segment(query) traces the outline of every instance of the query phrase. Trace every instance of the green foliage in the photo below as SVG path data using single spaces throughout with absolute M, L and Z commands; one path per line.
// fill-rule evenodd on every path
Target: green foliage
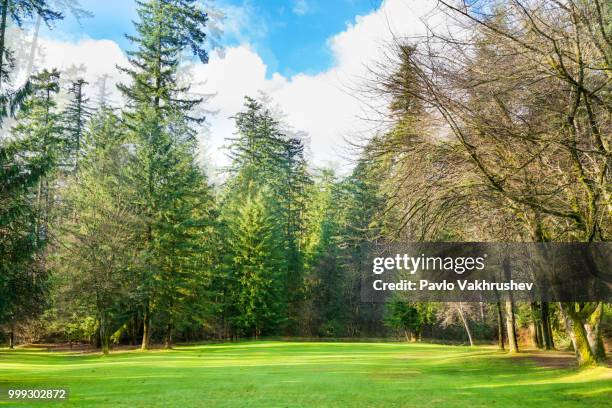
M 142 229 L 140 220 L 135 216 L 130 199 L 132 186 L 126 182 L 124 167 L 132 158 L 124 145 L 125 137 L 119 124 L 119 118 L 106 109 L 93 118 L 90 129 L 87 133 L 83 159 L 79 170 L 64 193 L 64 215 L 61 227 L 61 245 L 58 252 L 57 271 L 63 278 L 63 290 L 70 310 L 82 310 L 86 316 L 95 316 L 99 328 L 102 344 L 108 346 L 110 334 L 126 319 L 124 305 L 129 302 L 130 291 L 135 282 L 132 272 L 138 265 L 136 238 L 138 231 Z
M 434 323 L 436 319 L 435 310 L 431 303 L 415 302 L 409 302 L 398 297 L 387 303 L 385 313 L 385 325 L 403 333 L 408 341 L 421 340 L 423 330 L 425 326 Z
M 44 71 L 33 79 L 34 91 L 24 102 L 24 109 L 18 116 L 18 123 L 12 130 L 12 137 L 0 147 L 0 162 L 2 169 L 0 184 L 0 270 L 0 323 L 8 322 L 11 326 L 37 315 L 45 305 L 47 297 L 47 272 L 43 255 L 48 239 L 50 196 L 49 177 L 58 159 L 61 143 L 61 130 L 53 96 L 58 90 L 58 72 Z
M 131 111 L 125 113 L 131 122 L 131 126 L 137 129 L 139 121 L 146 121 L 147 109 L 153 109 L 160 120 L 179 114 L 188 117 L 188 112 L 201 102 L 200 98 L 183 98 L 190 88 L 177 86 L 177 77 L 179 61 L 185 51 L 190 50 L 202 62 L 207 62 L 207 55 L 203 45 L 206 36 L 204 32 L 207 16 L 196 0 L 151 0 L 137 2 L 138 21 L 134 23 L 137 35 L 128 37 L 136 46 L 136 50 L 128 52 L 131 68 L 119 68 L 131 77 L 132 83 L 128 85 L 122 84 L 118 87 L 128 100 Z M 189 118 L 197 121 L 201 119 Z
M 297 310 L 299 306 L 303 275 L 303 252 L 300 248 L 303 231 L 303 215 L 306 202 L 306 190 L 309 180 L 304 158 L 302 141 L 296 137 L 288 136 L 282 129 L 281 124 L 261 101 L 246 97 L 244 110 L 235 116 L 238 134 L 230 140 L 231 173 L 233 177 L 228 181 L 223 200 L 222 220 L 227 229 L 224 240 L 230 254 L 224 264 L 227 277 L 232 284 L 226 312 L 228 319 L 233 322 L 238 331 L 257 336 L 262 331 L 260 325 L 253 322 L 261 320 L 266 322 L 264 332 L 273 333 L 272 328 L 292 332 L 297 330 Z M 264 245 L 270 248 L 269 260 L 259 259 L 256 266 L 249 265 L 248 257 L 236 257 L 235 253 L 250 254 L 259 253 L 258 245 Z M 249 279 L 235 274 L 238 267 L 243 272 L 242 267 L 258 269 L 253 274 L 253 288 Z M 240 239 L 240 231 L 253 235 L 248 240 Z M 233 303 L 236 298 L 242 299 L 241 309 L 236 309 Z M 260 231 L 266 237 L 262 243 L 254 239 Z M 248 316 L 268 316 L 264 318 L 249 317 L 245 320 L 242 313 L 249 308 Z M 269 299 L 261 289 L 253 289 L 264 285 L 270 293 Z M 249 227 L 248 222 L 256 223 Z
M 283 321 L 285 307 L 283 278 L 284 264 L 283 254 L 284 247 L 281 233 L 273 216 L 270 212 L 269 199 L 264 191 L 247 193 L 243 203 L 238 209 L 234 217 L 228 221 L 227 254 L 229 261 L 230 298 L 236 313 L 232 319 L 239 332 L 257 337 L 263 334 L 271 334 Z
M 303 241 L 305 264 L 305 289 L 303 313 L 308 313 L 304 320 L 308 323 L 304 330 L 308 333 L 312 333 L 324 336 L 340 336 L 345 334 L 345 328 L 347 317 L 347 304 L 343 295 L 348 282 L 344 273 L 341 249 L 342 217 L 343 207 L 339 205 L 341 192 L 337 185 L 336 175 L 330 170 L 324 170 L 314 177 L 314 182 L 308 190 L 308 200 L 305 213 L 305 231 Z
M 25 20 L 29 20 L 39 15 L 45 22 L 50 23 L 55 20 L 61 19 L 63 18 L 62 14 L 56 11 L 49 5 L 50 1 L 42 0 L 3 0 L 0 7 L 4 13 L 5 6 L 10 17 L 18 26 L 22 26 Z
M 128 54 L 131 67 L 120 69 L 129 75 L 132 81 L 129 85 L 122 84 L 118 87 L 128 101 L 128 109 L 123 112 L 129 139 L 134 149 L 134 159 L 129 163 L 127 174 L 137 187 L 132 198 L 138 216 L 145 225 L 140 231 L 139 252 L 142 263 L 138 269 L 134 295 L 144 322 L 143 348 L 148 347 L 153 319 L 164 328 L 167 345 L 171 343 L 175 327 L 187 323 L 201 322 L 207 312 L 205 290 L 211 280 L 212 262 L 207 253 L 212 248 L 211 231 L 214 215 L 214 204 L 206 179 L 197 167 L 195 133 L 191 124 L 202 120 L 191 117 L 190 113 L 202 99 L 185 97 L 190 88 L 177 86 L 179 59 L 189 50 L 203 63 L 207 58 L 202 45 L 205 38 L 204 30 L 207 17 L 196 0 L 152 0 L 137 2 L 139 19 L 135 24 L 137 35 L 129 37 L 137 48 Z
M 64 129 L 66 136 L 66 155 L 68 158 L 66 166 L 70 167 L 77 168 L 82 153 L 84 134 L 87 127 L 87 123 L 90 119 L 92 115 L 92 109 L 88 106 L 89 101 L 84 92 L 84 87 L 88 84 L 82 79 L 78 79 L 70 84 L 69 92 L 72 97 L 63 114 Z

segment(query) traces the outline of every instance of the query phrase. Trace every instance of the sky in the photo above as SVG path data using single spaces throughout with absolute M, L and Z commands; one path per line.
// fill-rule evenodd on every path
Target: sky
M 207 114 L 207 131 L 201 134 L 201 144 L 208 160 L 217 168 L 227 164 L 225 140 L 236 132 L 231 117 L 240 110 L 246 95 L 256 96 L 262 91 L 282 110 L 288 127 L 307 134 L 311 162 L 317 166 L 335 166 L 341 173 L 352 167 L 350 141 L 360 140 L 373 132 L 372 123 L 366 120 L 368 105 L 355 91 L 367 80 L 369 67 L 382 60 L 383 46 L 395 37 L 417 35 L 425 31 L 421 18 L 431 15 L 436 0 L 219 0 L 212 2 L 210 28 L 212 34 L 209 46 L 211 59 L 207 65 L 194 64 L 191 69 L 194 80 L 192 86 L 194 92 L 213 95 L 206 103 Z M 43 28 L 41 34 L 44 53 L 37 61 L 37 68 L 54 67 L 65 69 L 73 64 L 86 66 L 85 79 L 94 84 L 101 75 L 110 75 L 109 85 L 128 80 L 115 70 L 115 65 L 126 65 L 126 52 L 132 46 L 124 35 L 133 33 L 132 21 L 137 18 L 135 2 L 127 0 L 81 0 L 81 6 L 94 16 L 78 21 L 67 12 L 65 19 L 51 28 Z

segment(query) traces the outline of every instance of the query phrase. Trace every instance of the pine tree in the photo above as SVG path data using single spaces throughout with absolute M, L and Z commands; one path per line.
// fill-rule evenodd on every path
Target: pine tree
M 279 275 L 277 285 L 287 288 L 285 301 L 288 305 L 288 313 L 292 318 L 288 320 L 286 330 L 295 332 L 298 323 L 296 318 L 303 280 L 303 258 L 300 246 L 305 202 L 305 189 L 310 181 L 304 156 L 304 144 L 298 136 L 290 136 L 282 129 L 282 125 L 272 112 L 261 101 L 248 97 L 245 100 L 244 111 L 238 113 L 234 117 L 238 131 L 235 137 L 229 139 L 230 157 L 232 161 L 231 172 L 234 176 L 228 184 L 225 200 L 229 203 L 234 202 L 240 203 L 244 194 L 253 194 L 265 189 L 272 198 L 267 204 L 281 234 L 283 245 L 283 269 Z M 226 218 L 234 216 L 227 213 Z
M 14 115 L 32 89 L 28 80 L 20 89 L 11 89 L 11 74 L 15 66 L 13 51 L 8 48 L 6 35 L 10 20 L 19 27 L 22 27 L 24 22 L 33 19 L 37 14 L 48 25 L 55 20 L 61 19 L 62 15 L 49 7 L 48 1 L 42 0 L 0 0 L 0 125 L 8 115 Z
M 260 102 L 250 97 L 246 97 L 244 106 L 245 110 L 236 114 L 234 118 L 236 123 L 237 133 L 236 137 L 228 139 L 230 143 L 229 149 L 229 155 L 232 160 L 232 173 L 236 174 L 241 173 L 239 179 L 246 185 L 257 186 L 268 184 L 277 191 L 279 176 L 285 173 L 283 156 L 286 152 L 284 140 L 284 136 L 280 130 L 278 121 L 274 119 L 270 111 L 263 106 Z
M 159 266 L 159 298 L 157 302 L 160 311 L 158 319 L 165 330 L 164 337 L 166 347 L 171 347 L 176 329 L 203 326 L 211 316 L 210 287 L 213 277 L 214 259 L 212 255 L 215 249 L 216 241 L 215 221 L 216 213 L 213 196 L 205 176 L 195 161 L 196 141 L 192 139 L 180 144 L 168 154 L 168 158 L 174 161 L 173 167 L 168 167 L 167 182 L 158 189 L 166 201 L 158 206 L 162 218 L 156 225 L 158 247 L 157 254 L 160 258 Z M 184 135 L 190 132 L 185 122 L 175 124 L 170 128 L 171 134 Z
M 130 200 L 134 186 L 126 183 L 125 166 L 132 159 L 126 145 L 119 118 L 109 110 L 103 110 L 92 119 L 91 129 L 83 134 L 87 142 L 83 144 L 83 158 L 77 174 L 72 178 L 63 198 L 63 209 L 66 213 L 60 228 L 62 245 L 60 246 L 56 267 L 59 275 L 56 280 L 64 282 L 63 292 L 72 311 L 83 310 L 97 322 L 100 342 L 104 353 L 108 354 L 111 334 L 122 326 L 129 310 L 125 308 L 132 293 L 134 278 L 130 271 L 135 269 L 138 261 L 136 240 L 141 220 L 137 215 Z
M 0 209 L 0 324 L 9 324 L 10 347 L 13 348 L 15 327 L 20 320 L 34 315 L 40 310 L 46 290 L 46 275 L 40 265 L 41 254 L 35 228 L 36 210 L 32 197 L 36 185 L 50 167 L 49 157 L 34 156 L 25 160 L 26 156 L 22 156 L 23 149 L 17 141 L 0 147 Z
M 270 334 L 282 323 L 284 316 L 284 304 L 282 280 L 280 276 L 284 267 L 282 233 L 278 230 L 276 220 L 269 210 L 270 206 L 265 191 L 253 191 L 246 196 L 236 215 L 228 221 L 228 251 L 230 258 L 229 268 L 230 280 L 232 286 L 230 298 L 235 311 L 234 324 L 239 333 L 249 335 L 256 338 L 263 334 Z
M 302 245 L 305 233 L 306 223 L 305 217 L 308 197 L 307 193 L 311 185 L 312 181 L 304 155 L 304 146 L 301 138 L 291 137 L 285 141 L 285 149 L 283 157 L 284 173 L 281 173 L 282 177 L 277 201 L 279 210 L 278 216 L 282 223 L 286 252 L 286 290 L 288 306 L 288 331 L 293 334 L 298 332 L 300 323 L 299 312 L 303 299 L 304 269 L 304 252 Z
M 60 116 L 56 111 L 54 96 L 59 91 L 57 71 L 44 71 L 32 80 L 33 91 L 24 102 L 24 109 L 17 117 L 18 123 L 12 130 L 12 137 L 0 147 L 0 163 L 2 167 L 0 183 L 0 271 L 0 322 L 8 321 L 11 327 L 11 341 L 15 325 L 20 321 L 29 318 L 40 312 L 44 303 L 47 286 L 47 274 L 44 256 L 44 250 L 48 240 L 49 215 L 51 206 L 50 181 L 53 169 L 57 163 L 61 144 Z
M 188 98 L 184 95 L 189 91 L 189 87 L 178 87 L 177 82 L 178 66 L 181 58 L 186 51 L 190 51 L 202 62 L 208 62 L 208 56 L 203 46 L 206 36 L 204 31 L 208 15 L 201 9 L 196 0 L 150 0 L 148 1 L 137 1 L 139 19 L 135 26 L 138 35 L 126 37 L 136 45 L 136 50 L 128 52 L 130 68 L 119 67 L 121 71 L 129 75 L 132 81 L 131 85 L 119 84 L 119 89 L 127 98 L 131 111 L 125 112 L 130 124 L 135 125 L 146 116 L 147 109 L 152 109 L 160 122 L 178 113 L 198 122 L 203 119 L 189 117 L 189 112 L 202 101 L 198 98 Z
M 305 280 L 305 304 L 302 310 L 305 325 L 303 329 L 309 334 L 315 334 L 325 336 L 338 336 L 343 334 L 347 307 L 346 299 L 342 295 L 346 287 L 341 252 L 342 213 L 344 209 L 341 204 L 339 187 L 334 172 L 328 169 L 324 169 L 315 176 L 315 181 L 308 191 L 308 204 L 306 210 L 305 221 L 306 231 L 304 236 Z
M 67 165 L 74 169 L 77 169 L 83 147 L 83 138 L 87 123 L 91 117 L 92 111 L 88 104 L 89 100 L 84 93 L 84 87 L 88 83 L 82 79 L 78 79 L 70 85 L 69 92 L 72 96 L 70 101 L 63 114 L 64 124 L 64 129 L 66 133 L 66 146 L 69 159 Z
M 179 60 L 189 51 L 204 63 L 208 57 L 203 47 L 207 17 L 196 0 L 137 0 L 139 21 L 135 23 L 137 36 L 127 36 L 137 47 L 129 53 L 130 68 L 121 68 L 133 81 L 128 85 L 122 84 L 118 87 L 128 101 L 128 109 L 124 113 L 124 122 L 130 131 L 136 157 L 135 165 L 131 169 L 131 175 L 141 187 L 134 198 L 145 221 L 142 252 L 144 263 L 139 281 L 139 301 L 142 307 L 143 333 L 142 349 L 148 348 L 150 343 L 152 314 L 169 306 L 173 309 L 181 300 L 177 298 L 183 276 L 188 275 L 190 266 L 186 257 L 178 254 L 173 247 L 178 242 L 186 248 L 197 244 L 191 241 L 191 233 L 182 230 L 195 221 L 196 212 L 192 201 L 190 210 L 184 207 L 194 193 L 194 188 L 207 189 L 205 178 L 194 172 L 194 132 L 190 124 L 202 122 L 202 118 L 191 117 L 190 113 L 202 100 L 186 97 L 189 87 L 178 87 L 177 78 Z M 171 339 L 172 327 L 176 321 L 174 313 L 166 313 L 166 338 Z M 203 197 L 197 206 L 213 206 Z
M 32 78 L 33 94 L 27 98 L 24 104 L 24 110 L 17 118 L 18 123 L 12 130 L 12 135 L 18 140 L 23 149 L 19 155 L 34 157 L 45 157 L 51 164 L 48 170 L 38 181 L 36 196 L 36 231 L 38 247 L 43 248 L 47 240 L 52 205 L 53 169 L 61 162 L 65 144 L 62 135 L 61 116 L 57 109 L 57 105 L 54 98 L 59 93 L 59 74 L 57 70 L 50 71 L 46 70 Z

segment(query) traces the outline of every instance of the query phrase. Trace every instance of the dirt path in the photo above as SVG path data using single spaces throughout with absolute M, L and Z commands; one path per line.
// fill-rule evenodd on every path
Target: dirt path
M 576 367 L 576 358 L 574 352 L 556 351 L 548 351 L 528 350 L 516 356 L 515 358 L 532 360 L 537 365 L 541 367 L 553 369 L 574 368 Z M 612 368 L 612 362 L 609 355 L 608 358 L 607 366 Z

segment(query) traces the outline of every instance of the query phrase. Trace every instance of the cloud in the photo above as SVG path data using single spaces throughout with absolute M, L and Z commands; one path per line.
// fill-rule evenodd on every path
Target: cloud
M 117 102 L 121 99 L 116 87 L 116 83 L 129 81 L 127 75 L 117 71 L 117 66 L 127 67 L 129 64 L 126 56 L 115 41 L 105 40 L 82 39 L 76 42 L 65 42 L 42 38 L 40 42 L 44 52 L 44 61 L 37 61 L 37 69 L 49 69 L 56 68 L 63 72 L 69 71 L 74 67 L 84 66 L 85 70 L 78 74 L 90 84 L 89 92 L 91 96 L 97 96 L 98 90 L 92 89 L 101 78 L 108 77 L 105 85 L 111 101 Z
M 351 166 L 345 157 L 350 153 L 345 139 L 355 140 L 372 131 L 372 123 L 361 119 L 368 114 L 368 107 L 351 90 L 359 87 L 368 75 L 368 66 L 383 57 L 385 44 L 397 37 L 412 36 L 424 33 L 425 29 L 421 19 L 430 14 L 436 3 L 430 0 L 386 0 L 378 10 L 365 16 L 357 16 L 353 22 L 348 23 L 346 29 L 327 40 L 335 59 L 334 67 L 315 75 L 298 74 L 287 78 L 275 72 L 266 80 L 266 73 L 269 69 L 250 45 L 244 45 L 228 49 L 226 58 L 213 58 L 209 65 L 196 67 L 196 77 L 206 78 L 207 82 L 201 90 L 218 94 L 210 101 L 211 109 L 218 110 L 219 114 L 211 119 L 210 149 L 215 152 L 223 143 L 223 139 L 232 135 L 234 128 L 230 117 L 242 108 L 244 95 L 255 96 L 260 90 L 270 95 L 286 114 L 288 124 L 309 134 L 313 161 L 317 166 L 336 162 L 344 171 Z M 224 162 L 225 158 L 219 157 L 220 162 Z
M 303 15 L 307 14 L 310 10 L 310 6 L 307 0 L 294 0 L 293 5 L 292 11 L 297 15 Z
M 235 131 L 231 117 L 243 108 L 244 95 L 256 96 L 260 90 L 270 95 L 286 114 L 286 122 L 294 128 L 308 133 L 311 141 L 312 162 L 317 166 L 332 162 L 339 163 L 342 171 L 351 168 L 344 156 L 348 153 L 346 139 L 354 140 L 365 133 L 371 133 L 372 124 L 359 118 L 365 115 L 366 104 L 352 94 L 351 89 L 357 88 L 368 74 L 367 66 L 382 57 L 384 44 L 399 36 L 417 35 L 425 31 L 420 18 L 428 14 L 435 5 L 434 0 L 386 0 L 376 12 L 363 16 L 358 16 L 341 32 L 329 39 L 327 44 L 334 56 L 334 65 L 326 71 L 313 75 L 299 74 L 289 77 L 271 71 L 253 46 L 247 43 L 227 48 L 223 54 L 211 53 L 211 59 L 208 65 L 197 64 L 192 67 L 195 91 L 215 95 L 208 102 L 207 108 L 217 113 L 208 117 L 209 131 L 202 139 L 210 158 L 219 167 L 227 164 L 226 152 L 222 148 L 226 138 L 231 137 Z M 47 58 L 46 65 L 63 67 L 83 63 L 88 67 L 88 78 L 93 83 L 98 75 L 111 74 L 114 82 L 123 80 L 114 68 L 116 64 L 125 66 L 126 58 L 115 42 L 103 40 L 82 40 L 75 43 L 44 40 Z M 230 18 L 228 25 L 238 36 L 240 22 Z M 234 9 L 235 15 L 246 17 Z

